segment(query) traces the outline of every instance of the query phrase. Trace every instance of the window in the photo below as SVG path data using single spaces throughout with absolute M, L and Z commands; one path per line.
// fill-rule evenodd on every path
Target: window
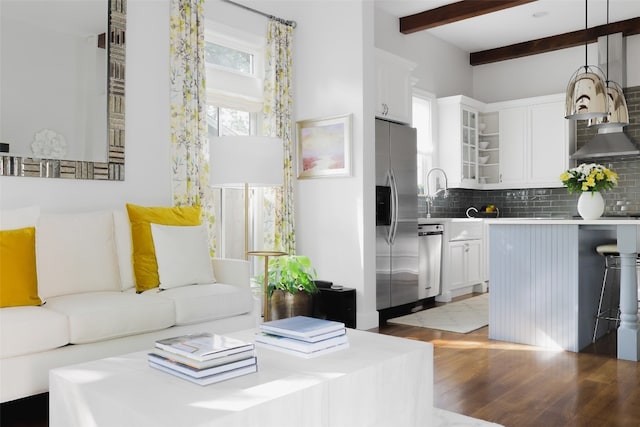
M 237 30 L 206 22 L 205 59 L 207 71 L 207 122 L 209 139 L 219 136 L 244 136 L 257 135 L 261 125 L 260 121 L 263 103 L 262 87 L 264 70 L 262 64 L 265 42 L 264 38 L 242 33 Z M 214 204 L 216 221 L 215 228 L 217 240 L 217 257 L 244 258 L 244 188 L 225 188 L 214 192 Z M 250 192 L 249 219 L 249 249 L 273 249 L 275 206 L 275 190 L 252 188 Z M 253 271 L 262 272 L 262 260 L 251 258 Z
M 236 135 L 255 135 L 255 125 L 257 120 L 256 113 L 220 107 L 212 104 L 207 104 L 207 115 L 208 133 L 209 137 Z
M 225 46 L 209 41 L 205 41 L 205 62 L 209 65 L 216 65 L 230 70 L 234 70 L 243 73 L 252 75 L 254 72 L 254 55 L 253 53 L 240 50 Z
M 416 89 L 413 94 L 412 101 L 412 108 L 413 112 L 412 125 L 417 131 L 418 165 L 418 174 L 417 174 L 419 193 L 425 195 L 426 176 L 429 170 L 437 165 L 437 153 L 434 142 L 434 115 L 435 95 Z

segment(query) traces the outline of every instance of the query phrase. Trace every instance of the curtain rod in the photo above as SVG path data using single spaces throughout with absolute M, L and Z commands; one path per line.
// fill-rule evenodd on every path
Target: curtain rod
M 235 2 L 230 0 L 222 0 L 222 1 L 236 6 L 255 13 L 276 21 L 296 29 L 297 23 L 294 21 L 288 20 L 274 16 L 252 8 Z

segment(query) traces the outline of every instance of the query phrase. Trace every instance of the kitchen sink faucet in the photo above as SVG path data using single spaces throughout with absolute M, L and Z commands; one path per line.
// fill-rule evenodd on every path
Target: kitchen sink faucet
M 444 192 L 443 194 L 443 198 L 448 198 L 448 188 L 447 177 L 446 173 L 443 169 L 439 168 L 432 168 L 427 174 L 425 182 L 426 190 L 427 218 L 431 218 L 431 207 L 433 202 L 433 198 L 437 196 L 440 192 Z M 443 178 L 444 182 L 444 188 L 441 188 L 439 184 L 439 180 L 436 179 L 435 193 L 431 194 L 430 185 L 430 177 L 433 172 L 440 172 Z

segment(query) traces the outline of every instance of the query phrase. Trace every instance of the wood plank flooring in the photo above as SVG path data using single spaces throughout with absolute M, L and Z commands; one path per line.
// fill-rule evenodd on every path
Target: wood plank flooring
M 591 426 L 640 426 L 640 366 L 637 362 L 619 361 L 615 358 L 616 347 L 616 333 L 610 334 L 580 353 L 558 352 L 530 346 L 512 344 L 488 339 L 488 326 L 467 334 L 452 333 L 423 328 L 388 324 L 374 330 L 381 333 L 434 343 L 434 398 L 436 407 L 512 427 Z

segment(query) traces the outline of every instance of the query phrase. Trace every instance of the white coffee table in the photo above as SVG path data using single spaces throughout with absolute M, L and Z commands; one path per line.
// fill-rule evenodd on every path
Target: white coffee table
M 431 419 L 433 408 L 433 346 L 428 343 L 349 329 L 350 348 L 312 359 L 304 359 L 263 348 L 257 348 L 259 372 L 203 387 L 147 366 L 146 352 L 139 352 L 50 370 L 50 427 L 101 427 L 112 426 L 116 427 L 259 426 L 427 426 Z M 228 334 L 249 341 L 253 338 L 254 329 Z

